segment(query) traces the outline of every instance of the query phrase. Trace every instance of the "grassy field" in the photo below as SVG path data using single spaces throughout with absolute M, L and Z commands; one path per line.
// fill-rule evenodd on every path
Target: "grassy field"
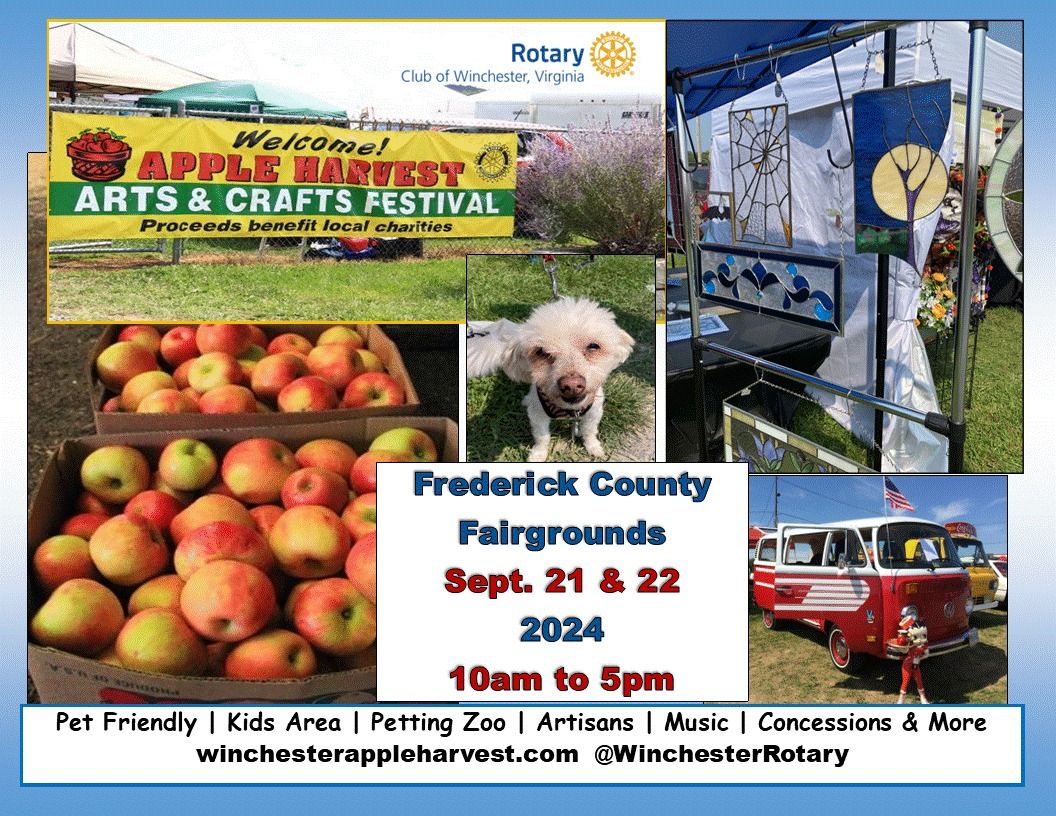
M 968 472 L 990 472 L 1013 473 L 1023 471 L 1023 314 L 1012 308 L 995 307 L 988 310 L 986 319 L 980 323 L 974 388 L 971 405 L 966 411 L 968 433 L 965 445 L 965 467 Z M 866 448 L 814 403 L 803 401 L 791 422 L 791 430 L 861 463 L 869 463 Z M 939 393 L 949 394 L 952 365 L 937 360 L 938 346 L 932 343 L 928 350 Z M 948 395 L 943 410 L 949 412 Z
M 582 265 L 578 258 L 561 257 L 557 274 L 560 293 L 591 297 L 613 311 L 620 326 L 635 338 L 636 346 L 629 360 L 614 373 L 605 386 L 605 409 L 599 435 L 611 461 L 651 461 L 655 455 L 655 398 L 654 375 L 655 344 L 654 295 L 655 264 L 652 256 L 598 256 L 594 263 Z M 469 461 L 524 461 L 532 439 L 522 400 L 528 386 L 511 382 L 502 374 L 469 381 L 467 393 L 467 449 Z M 534 307 L 550 299 L 550 280 L 541 265 L 516 256 L 470 257 L 468 268 L 468 315 L 470 320 L 494 320 L 502 317 L 523 322 Z M 572 444 L 570 422 L 554 423 L 551 458 L 566 461 L 592 461 L 578 440 Z
M 894 703 L 897 699 L 901 679 L 899 662 L 875 659 L 869 659 L 860 675 L 845 674 L 833 667 L 828 656 L 825 635 L 803 624 L 790 623 L 782 630 L 769 631 L 764 628 L 760 609 L 749 600 L 749 700 L 754 703 Z M 1004 704 L 1008 698 L 1007 612 L 994 609 L 973 613 L 970 624 L 979 629 L 980 641 L 975 647 L 928 659 L 923 663 L 922 674 L 929 699 L 936 703 L 971 703 Z M 917 702 L 914 685 L 907 697 L 907 702 Z

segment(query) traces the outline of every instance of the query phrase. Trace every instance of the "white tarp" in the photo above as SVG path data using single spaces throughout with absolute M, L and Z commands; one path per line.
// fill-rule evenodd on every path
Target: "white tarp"
M 827 58 L 781 80 L 786 100 L 776 97 L 773 84 L 736 100 L 732 106 L 712 112 L 711 189 L 730 190 L 730 160 L 728 112 L 787 101 L 790 113 L 792 216 L 795 251 L 844 258 L 844 335 L 834 338 L 830 355 L 817 372 L 822 378 L 868 393 L 874 393 L 876 290 L 876 254 L 854 254 L 854 200 L 853 167 L 841 171 L 830 164 L 827 149 L 841 165 L 849 160 L 848 142 L 830 62 Z M 924 411 L 940 410 L 923 342 L 915 326 L 920 284 L 918 271 L 899 259 L 890 257 L 888 344 L 885 395 L 889 400 Z M 946 471 L 946 440 L 917 424 L 885 415 L 884 470 Z M 920 42 L 933 33 L 935 53 L 941 76 L 951 78 L 955 96 L 966 92 L 969 37 L 966 23 L 919 23 L 899 28 L 899 45 Z M 1021 55 L 988 39 L 983 97 L 988 104 L 1019 110 L 1022 105 Z M 861 439 L 872 442 L 873 410 L 819 392 L 813 394 L 837 421 Z M 850 119 L 853 115 L 850 95 L 861 89 L 867 49 L 861 44 L 836 54 Z M 899 51 L 896 66 L 897 82 L 934 80 L 935 73 L 927 45 Z M 916 224 L 914 236 L 919 258 L 928 250 L 938 217 L 937 212 Z M 953 152 L 954 136 L 952 123 L 940 153 L 948 163 Z M 865 88 L 881 87 L 881 79 L 871 63 Z M 882 51 L 883 35 L 877 35 L 868 50 Z M 837 212 L 842 220 L 842 229 L 837 227 Z
M 65 91 L 70 83 L 75 83 L 77 92 L 112 93 L 116 94 L 151 93 L 205 81 L 213 78 L 180 67 L 137 51 L 118 41 L 105 36 L 81 24 L 67 23 L 49 27 L 49 86 L 50 90 Z

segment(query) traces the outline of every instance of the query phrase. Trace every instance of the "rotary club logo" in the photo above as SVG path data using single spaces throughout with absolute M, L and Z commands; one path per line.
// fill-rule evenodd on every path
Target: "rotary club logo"
M 511 168 L 512 158 L 509 151 L 503 144 L 487 144 L 478 154 L 474 162 L 474 167 L 481 178 L 488 181 L 496 181 L 506 176 Z
M 636 58 L 635 46 L 629 37 L 619 32 L 605 32 L 595 39 L 590 50 L 590 59 L 595 69 L 604 76 L 617 77 L 630 73 Z

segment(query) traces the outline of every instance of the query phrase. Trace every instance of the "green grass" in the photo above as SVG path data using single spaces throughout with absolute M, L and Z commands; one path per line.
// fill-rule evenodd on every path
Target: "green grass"
M 749 602 L 749 700 L 753 703 L 892 703 L 896 701 L 901 681 L 899 662 L 869 658 L 860 675 L 844 674 L 831 665 L 823 633 L 805 625 L 791 622 L 782 630 L 768 631 L 763 627 L 760 608 Z M 976 646 L 926 660 L 922 665 L 922 673 L 929 700 L 938 703 L 1002 704 L 1007 702 L 1007 612 L 993 609 L 973 613 L 970 623 L 979 630 L 980 640 Z M 916 702 L 915 684 L 906 700 Z
M 615 313 L 618 324 L 635 338 L 636 344 L 630 359 L 611 376 L 605 387 L 605 409 L 599 435 L 610 459 L 637 461 L 646 453 L 652 457 L 655 347 L 654 298 L 655 262 L 651 256 L 598 256 L 594 263 L 580 267 L 581 258 L 560 257 L 557 275 L 560 293 L 594 298 Z M 529 386 L 511 382 L 501 374 L 469 381 L 467 392 L 467 452 L 469 461 L 524 461 L 532 439 L 522 400 Z M 539 263 L 531 263 L 522 256 L 470 256 L 468 267 L 468 314 L 470 320 L 525 320 L 535 306 L 550 300 L 550 279 Z M 580 442 L 571 440 L 571 422 L 554 422 L 551 459 L 563 461 L 592 461 Z
M 1023 315 L 1018 310 L 993 306 L 979 326 L 975 378 L 971 406 L 966 410 L 967 436 L 965 447 L 965 469 L 969 472 L 1023 472 Z M 796 413 L 789 429 L 862 464 L 869 463 L 867 449 L 818 406 L 803 400 Z M 948 395 L 943 410 L 948 412 L 952 363 L 944 365 L 938 358 L 941 349 L 938 344 L 931 344 L 928 349 L 938 393 Z
M 124 268 L 55 266 L 50 273 L 49 319 L 63 321 L 265 321 L 288 320 L 317 321 L 429 320 L 458 322 L 465 319 L 465 261 L 460 259 L 345 262 L 311 261 L 300 263 L 205 264 L 193 262 L 193 257 L 183 264 Z

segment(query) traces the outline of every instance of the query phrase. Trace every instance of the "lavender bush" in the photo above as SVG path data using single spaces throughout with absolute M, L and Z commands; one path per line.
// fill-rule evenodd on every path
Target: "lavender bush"
M 518 204 L 526 228 L 547 240 L 563 243 L 572 236 L 580 236 L 596 242 L 601 250 L 626 253 L 662 253 L 664 237 L 664 141 L 662 131 L 654 125 L 643 123 L 626 130 L 604 130 L 570 134 L 565 147 L 543 138 L 535 139 L 532 146 L 533 163 L 520 171 L 517 190 Z

